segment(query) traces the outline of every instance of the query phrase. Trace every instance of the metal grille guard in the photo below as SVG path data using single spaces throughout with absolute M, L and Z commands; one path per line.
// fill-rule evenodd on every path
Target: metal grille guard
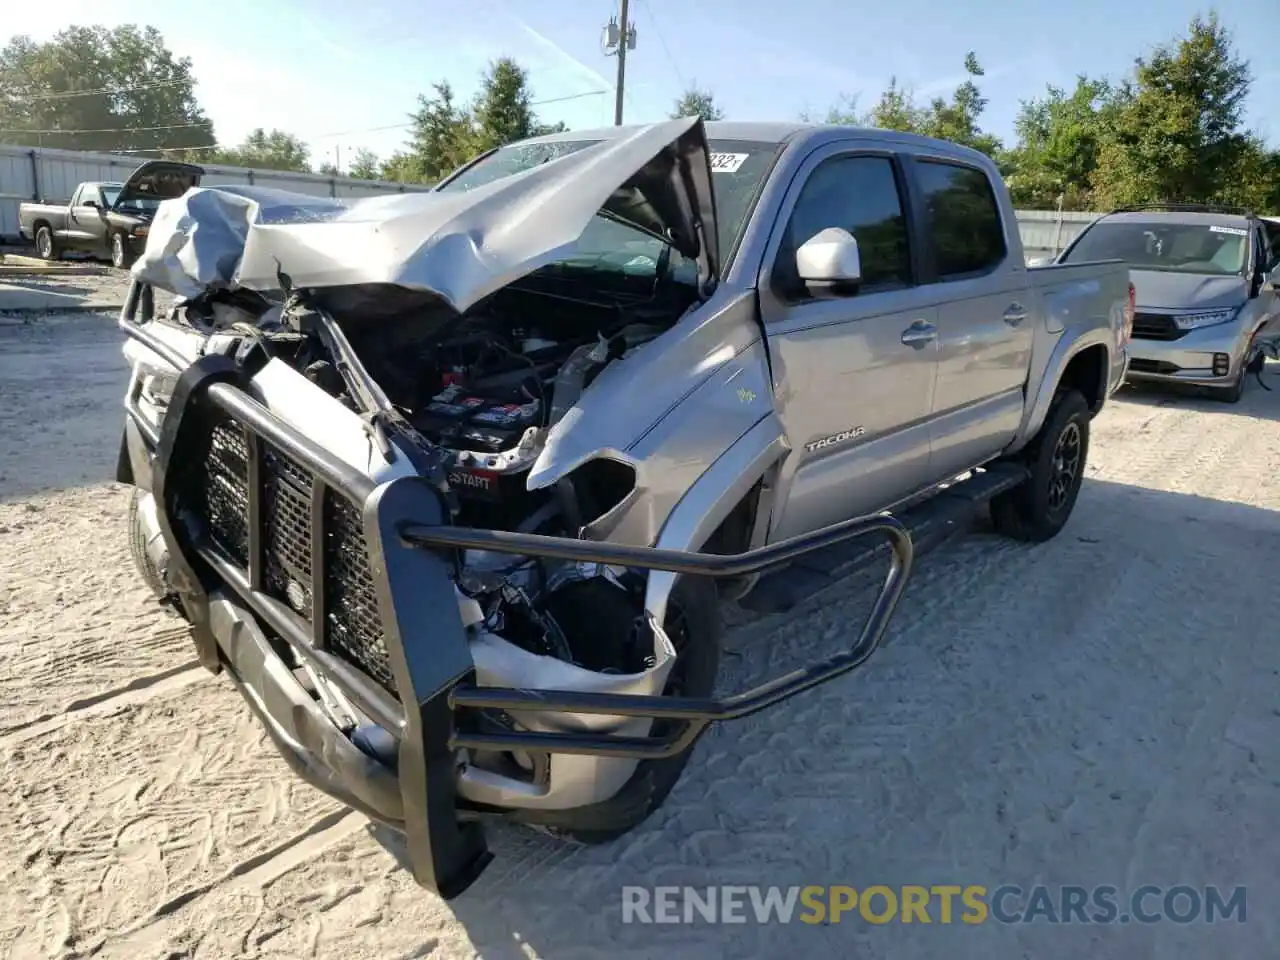
M 889 570 L 856 641 L 847 650 L 728 698 L 652 697 L 560 691 L 458 686 L 448 696 L 452 708 L 544 711 L 682 720 L 689 724 L 679 735 L 663 739 L 524 732 L 453 735 L 451 747 L 478 749 L 540 749 L 555 752 L 652 759 L 680 753 L 712 722 L 745 717 L 833 679 L 859 666 L 877 648 L 907 584 L 913 560 L 913 544 L 904 524 L 888 515 L 853 519 L 738 555 L 706 554 L 528 534 L 401 521 L 395 528 L 402 543 L 425 549 L 461 548 L 719 578 L 739 577 L 768 570 L 810 553 L 856 538 L 877 534 L 887 536 L 891 549 Z M 348 468 L 229 383 L 212 383 L 207 388 L 210 399 L 249 428 L 310 463 L 333 486 L 347 489 L 359 502 L 369 490 L 349 490 Z M 123 330 L 181 370 L 186 362 L 138 325 L 122 320 Z

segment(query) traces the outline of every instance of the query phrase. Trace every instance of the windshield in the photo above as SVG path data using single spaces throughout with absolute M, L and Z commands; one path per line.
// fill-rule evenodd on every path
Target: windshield
M 157 198 L 135 196 L 124 203 L 119 209 L 123 210 L 144 211 L 153 213 L 157 210 L 161 200 Z M 102 193 L 107 209 L 114 208 L 122 190 L 122 186 L 113 184 L 102 186 Z
M 1062 263 L 1112 259 L 1124 260 L 1132 269 L 1228 276 L 1242 274 L 1247 261 L 1249 236 L 1247 228 L 1206 223 L 1132 222 L 1113 221 L 1096 223 L 1084 232 L 1077 243 L 1063 256 Z
M 734 140 L 709 141 L 721 256 L 728 259 L 779 146 L 775 143 Z M 573 262 L 588 261 L 595 267 L 615 268 L 627 274 L 654 275 L 665 256 L 674 276 L 695 280 L 695 265 L 663 242 L 623 224 L 598 216 L 581 236 Z M 513 144 L 497 150 L 440 187 L 441 192 L 469 190 L 591 146 L 600 140 L 576 140 L 525 144 Z

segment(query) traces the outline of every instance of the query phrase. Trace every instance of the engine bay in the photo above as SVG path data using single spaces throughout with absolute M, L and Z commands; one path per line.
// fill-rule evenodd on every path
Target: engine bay
M 672 326 L 697 297 L 687 284 L 615 276 L 593 282 L 552 270 L 501 290 L 461 316 L 431 296 L 396 287 L 345 287 L 271 304 L 241 292 L 186 306 L 186 322 L 207 331 L 243 328 L 266 355 L 284 361 L 349 408 L 367 418 L 371 406 L 390 408 L 409 429 L 414 441 L 444 463 L 449 490 L 460 506 L 454 521 L 468 526 L 513 530 L 552 499 L 559 498 L 567 529 L 573 530 L 603 511 L 564 503 L 565 490 L 528 492 L 525 479 L 541 451 L 547 433 L 577 402 L 603 370 L 629 356 Z M 382 396 L 364 396 L 353 381 L 352 367 L 357 365 Z M 588 502 L 601 499 L 581 490 Z

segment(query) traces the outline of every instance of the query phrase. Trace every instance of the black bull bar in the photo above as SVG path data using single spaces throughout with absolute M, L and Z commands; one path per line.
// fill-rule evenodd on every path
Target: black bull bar
M 158 431 L 130 407 L 131 421 L 153 450 L 151 474 L 159 524 L 171 558 L 168 576 L 191 623 L 200 660 L 210 670 L 227 670 L 295 772 L 319 788 L 405 834 L 409 865 L 417 882 L 451 899 L 472 884 L 490 860 L 479 818 L 490 811 L 471 808 L 457 796 L 457 752 L 461 749 L 583 754 L 643 760 L 670 757 L 690 747 L 712 722 L 746 717 L 858 668 L 876 651 L 904 591 L 913 565 L 913 542 L 904 524 L 888 515 L 854 519 L 741 554 L 718 555 L 453 526 L 438 490 L 416 476 L 377 484 L 275 416 L 248 393 L 244 372 L 229 358 L 208 355 L 191 364 L 136 321 L 127 306 L 120 328 L 182 373 Z M 712 698 L 619 695 L 560 690 L 478 687 L 450 571 L 456 549 L 462 548 L 718 578 L 756 574 L 831 545 L 875 534 L 888 538 L 890 566 L 865 622 L 850 648 L 730 697 Z M 322 577 L 316 581 L 311 625 L 263 587 L 262 519 L 255 484 L 264 444 L 311 470 L 316 488 L 344 497 L 359 509 L 395 693 L 391 693 L 324 643 Z M 183 462 L 212 410 L 243 427 L 249 450 L 248 569 L 233 563 L 183 505 Z M 399 741 L 396 770 L 362 756 L 314 704 L 279 692 L 282 665 L 262 626 L 323 675 Z M 681 722 L 670 735 L 637 737 L 585 732 L 474 731 L 467 710 L 605 715 Z M 227 609 L 239 609 L 257 625 L 227 628 Z M 312 509 L 314 543 L 323 537 L 321 509 Z

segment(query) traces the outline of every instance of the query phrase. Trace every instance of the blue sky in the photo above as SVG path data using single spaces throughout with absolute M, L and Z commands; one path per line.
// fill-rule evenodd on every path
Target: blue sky
M 446 78 L 461 96 L 470 97 L 487 60 L 512 55 L 527 66 L 536 100 L 553 100 L 537 108 L 545 119 L 580 127 L 612 123 L 615 60 L 600 49 L 602 27 L 616 10 L 616 0 L 222 0 L 214 5 L 158 4 L 151 0 L 63 0 L 47 6 L 7 0 L 0 31 L 43 39 L 71 24 L 135 22 L 159 27 L 173 51 L 192 57 L 199 80 L 198 94 L 223 142 L 235 142 L 254 126 L 285 128 L 310 142 L 316 161 L 365 146 L 385 156 L 404 140 L 403 124 L 417 93 Z M 983 126 L 1009 140 L 1020 100 L 1040 95 L 1047 83 L 1071 85 L 1076 74 L 1124 76 L 1137 55 L 1183 31 L 1193 14 L 1211 9 L 1190 0 L 940 0 L 877 4 L 806 0 L 631 0 L 631 17 L 639 38 L 628 58 L 625 111 L 628 122 L 660 119 L 690 82 L 711 89 L 731 119 L 790 119 L 807 108 L 818 115 L 847 94 L 868 108 L 893 75 L 922 97 L 948 93 L 962 78 L 962 56 L 972 48 L 988 73 L 982 86 L 990 101 Z M 1216 8 L 1256 73 L 1247 121 L 1273 143 L 1280 143 L 1280 49 L 1275 40 L 1277 0 L 1222 0 Z

